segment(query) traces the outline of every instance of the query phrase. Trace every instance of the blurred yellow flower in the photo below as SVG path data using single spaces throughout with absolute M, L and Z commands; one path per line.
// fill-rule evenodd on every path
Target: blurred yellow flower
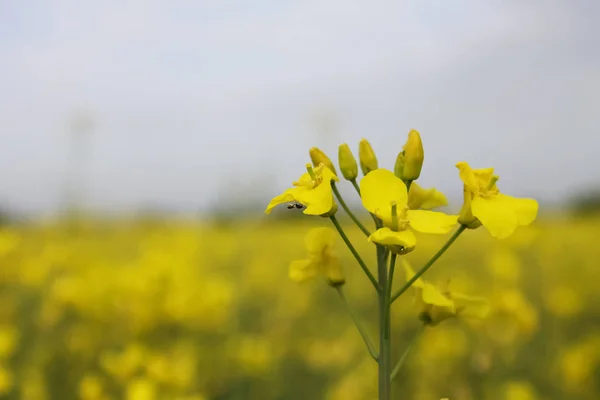
M 466 317 L 483 318 L 488 314 L 490 307 L 489 303 L 485 298 L 470 296 L 454 292 L 448 291 L 448 282 L 441 283 L 437 286 L 427 282 L 420 277 L 414 282 L 412 286 L 415 290 L 415 303 L 419 312 L 419 317 L 426 325 L 436 325 L 446 319 L 453 317 Z M 413 278 L 415 274 L 408 262 L 403 260 L 407 281 Z
M 324 275 L 331 286 L 337 286 L 345 283 L 345 278 L 342 271 L 341 264 L 334 250 L 337 233 L 329 228 L 321 227 L 310 230 L 305 237 L 305 244 L 308 251 L 308 258 L 294 261 L 290 264 L 289 271 L 290 278 L 296 282 L 303 282 L 311 279 L 320 274 Z
M 442 234 L 448 233 L 456 224 L 457 216 L 447 215 L 443 213 L 423 210 L 410 210 L 408 206 L 408 197 L 406 185 L 390 171 L 383 169 L 378 169 L 371 172 L 361 180 L 360 185 L 363 206 L 370 212 L 380 218 L 385 226 L 372 234 L 367 240 L 387 246 L 391 251 L 401 254 L 407 253 L 413 250 L 416 244 L 416 237 L 410 228 L 423 233 Z
M 460 162 L 455 165 L 459 170 L 459 175 L 464 184 L 464 203 L 459 218 L 459 222 L 472 228 L 477 227 L 479 221 L 495 238 L 505 238 L 512 234 L 518 226 L 525 226 L 530 224 L 535 220 L 538 210 L 538 203 L 532 199 L 521 199 L 501 194 L 496 186 L 497 176 L 493 175 L 493 168 L 481 169 L 472 169 L 467 162 Z
M 102 381 L 98 376 L 94 375 L 87 375 L 79 382 L 79 397 L 83 400 L 99 400 L 103 398 L 103 385 Z
M 535 400 L 538 398 L 534 387 L 530 383 L 522 381 L 513 381 L 509 382 L 505 385 L 504 396 L 504 400 Z
M 0 326 L 0 359 L 4 359 L 10 357 L 15 351 L 17 347 L 19 341 L 20 335 L 18 329 L 14 326 L 8 325 L 6 326 Z
M 12 391 L 14 383 L 14 376 L 12 372 L 3 366 L 0 365 L 0 395 L 4 395 Z
M 302 175 L 298 181 L 293 183 L 294 187 L 286 190 L 285 192 L 273 198 L 266 208 L 265 213 L 268 214 L 278 205 L 295 201 L 305 206 L 304 214 L 313 215 L 326 215 L 333 214 L 337 208 L 337 206 L 333 198 L 333 192 L 331 186 L 331 181 L 339 181 L 336 175 L 328 168 L 323 164 L 321 164 L 313 169 L 310 165 L 306 165 L 310 171 Z
M 127 385 L 126 394 L 126 400 L 154 400 L 158 398 L 156 391 L 156 385 L 151 380 L 144 378 L 139 378 L 132 381 Z

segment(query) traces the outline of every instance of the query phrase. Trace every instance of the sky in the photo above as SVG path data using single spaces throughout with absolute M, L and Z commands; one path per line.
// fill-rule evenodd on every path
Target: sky
M 353 1 L 343 0 L 265 1 L 154 1 L 8 0 L 0 1 L 0 205 L 24 212 L 45 213 L 60 209 L 68 198 L 91 210 L 123 212 L 152 207 L 174 210 L 206 210 L 248 203 L 264 205 L 303 173 L 310 146 L 319 146 L 336 160 L 338 144 L 348 143 L 355 152 L 362 137 L 371 141 L 382 167 L 392 168 L 410 129 L 421 131 L 426 157 L 420 184 L 439 188 L 451 198 L 459 198 L 462 190 L 455 163 L 466 160 L 475 168 L 496 167 L 500 190 L 511 195 L 533 197 L 552 205 L 600 185 L 600 53 L 600 3 L 594 0 L 564 1 L 546 0 L 487 2 L 477 1 Z

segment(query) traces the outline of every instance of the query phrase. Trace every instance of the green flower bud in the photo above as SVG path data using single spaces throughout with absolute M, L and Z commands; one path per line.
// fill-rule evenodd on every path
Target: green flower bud
M 410 130 L 407 141 L 403 148 L 404 158 L 404 166 L 401 179 L 405 181 L 412 181 L 417 179 L 420 175 L 424 159 L 424 150 L 419 132 L 415 130 Z
M 359 159 L 361 168 L 363 175 L 367 175 L 371 171 L 378 169 L 378 162 L 375 154 L 370 144 L 366 139 L 362 139 L 359 144 Z
M 357 178 L 358 174 L 358 166 L 356 160 L 347 144 L 343 144 L 339 146 L 338 154 L 339 166 L 342 173 L 345 179 L 351 181 Z
M 312 147 L 309 151 L 310 157 L 312 161 L 314 166 L 317 167 L 322 163 L 328 168 L 337 176 L 336 170 L 332 162 L 328 156 L 322 151 L 316 147 Z

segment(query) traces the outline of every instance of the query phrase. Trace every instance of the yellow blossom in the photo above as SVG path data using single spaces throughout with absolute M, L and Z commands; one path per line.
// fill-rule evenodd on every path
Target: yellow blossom
M 449 282 L 440 283 L 436 286 L 420 278 L 414 282 L 412 286 L 415 292 L 415 303 L 419 312 L 419 317 L 425 324 L 432 325 L 436 325 L 446 319 L 453 317 L 467 317 L 482 318 L 486 316 L 489 311 L 489 303 L 485 298 L 470 296 L 454 292 L 448 290 Z M 408 262 L 404 260 L 404 265 L 407 281 L 413 278 L 415 274 Z
M 358 166 L 355 158 L 347 144 L 343 144 L 339 146 L 338 153 L 338 158 L 340 169 L 345 179 L 351 181 L 357 178 L 358 174 Z
M 434 188 L 424 189 L 415 182 L 412 182 L 408 195 L 408 207 L 413 210 L 420 209 L 428 210 L 448 205 L 447 199 L 443 193 Z
M 308 258 L 294 261 L 290 264 L 289 271 L 289 275 L 291 279 L 297 282 L 302 282 L 310 280 L 320 274 L 324 275 L 331 286 L 337 286 L 345 283 L 345 278 L 342 272 L 340 261 L 334 252 L 334 248 L 337 235 L 331 228 L 320 227 L 311 229 L 305 237 L 305 244 L 308 251 Z
M 383 221 L 384 226 L 372 234 L 367 240 L 385 245 L 392 251 L 399 254 L 404 254 L 413 250 L 416 244 L 416 238 L 411 229 L 424 233 L 439 234 L 448 233 L 456 223 L 457 216 L 447 215 L 443 213 L 423 210 L 410 210 L 408 206 L 408 198 L 406 185 L 390 171 L 383 169 L 377 169 L 370 173 L 361 180 L 361 192 L 363 207 Z
M 495 238 L 505 238 L 512 234 L 518 226 L 525 226 L 530 224 L 535 220 L 538 210 L 538 203 L 532 199 L 521 199 L 501 194 L 496 185 L 498 177 L 493 175 L 493 168 L 481 169 L 473 169 L 465 162 L 456 163 L 460 177 L 464 184 L 464 203 L 459 218 L 459 222 L 471 228 L 477 228 L 480 222 Z
M 295 201 L 306 207 L 303 213 L 311 215 L 321 215 L 328 216 L 333 214 L 337 209 L 337 205 L 333 198 L 333 192 L 331 186 L 331 181 L 339 181 L 336 175 L 328 168 L 323 164 L 321 164 L 313 170 L 308 164 L 307 166 L 308 172 L 302 175 L 298 181 L 293 183 L 294 187 L 273 198 L 266 208 L 265 213 L 268 214 L 278 205 Z
M 378 168 L 378 161 L 376 156 L 370 144 L 366 139 L 362 139 L 359 144 L 359 160 L 362 172 L 366 176 L 370 172 Z
M 336 170 L 331 160 L 323 151 L 316 147 L 312 147 L 309 151 L 310 158 L 313 163 L 314 167 L 318 167 L 320 164 L 324 164 L 328 168 L 337 176 Z

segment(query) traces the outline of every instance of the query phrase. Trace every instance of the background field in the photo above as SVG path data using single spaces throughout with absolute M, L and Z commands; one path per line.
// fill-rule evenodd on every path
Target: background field
M 359 400 L 375 398 L 376 369 L 335 293 L 322 280 L 299 286 L 287 278 L 287 262 L 303 256 L 303 235 L 309 228 L 329 222 L 318 218 L 273 219 L 203 223 L 175 219 L 50 221 L 3 227 L 0 234 L 0 394 L 6 399 L 186 399 L 190 400 L 261 399 L 306 399 Z M 503 241 L 493 241 L 484 230 L 468 231 L 427 275 L 431 280 L 451 278 L 452 288 L 488 297 L 494 310 L 485 321 L 450 320 L 425 332 L 395 384 L 407 399 L 597 399 L 600 394 L 600 330 L 600 293 L 597 288 L 600 223 L 599 217 L 543 216 L 535 225 Z M 347 295 L 375 335 L 376 299 L 368 283 L 340 239 L 338 246 L 348 276 Z M 404 297 L 394 306 L 393 333 L 397 351 L 411 339 L 419 324 L 409 297 Z M 416 251 L 407 257 L 415 266 L 425 261 L 444 239 L 423 235 Z M 357 229 L 347 226 L 351 237 L 372 264 L 371 250 Z M 404 277 L 397 273 L 396 286 Z

